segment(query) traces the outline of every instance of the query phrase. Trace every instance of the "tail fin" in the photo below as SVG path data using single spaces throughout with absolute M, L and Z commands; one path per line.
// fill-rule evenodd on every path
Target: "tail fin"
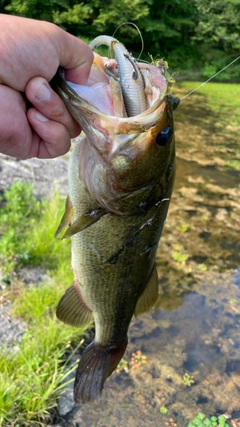
M 81 404 L 98 399 L 100 397 L 104 383 L 108 376 L 115 370 L 125 351 L 127 344 L 127 340 L 121 347 L 110 346 L 112 347 L 101 347 L 93 342 L 87 347 L 83 353 L 77 369 L 74 387 L 74 398 L 76 403 Z

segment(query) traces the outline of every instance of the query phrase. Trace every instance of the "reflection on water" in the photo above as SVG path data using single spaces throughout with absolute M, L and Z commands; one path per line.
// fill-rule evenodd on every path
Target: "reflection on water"
M 146 314 L 133 321 L 129 331 L 130 342 L 124 360 L 129 361 L 133 352 L 140 350 L 147 358 L 146 362 L 136 368 L 130 366 L 127 372 L 123 370 L 113 374 L 106 384 L 102 397 L 98 402 L 73 410 L 68 420 L 86 426 L 157 426 L 161 427 L 165 425 L 165 421 L 172 418 L 177 426 L 184 427 L 200 412 L 210 415 L 218 415 L 226 412 L 231 413 L 236 417 L 239 410 L 240 375 L 240 273 L 227 272 L 223 274 L 215 273 L 206 273 L 206 280 L 193 285 L 191 294 L 187 288 L 187 292 L 181 299 L 175 293 L 175 303 L 166 304 L 167 296 L 163 294 L 163 307 L 159 304 L 157 312 Z M 193 382 L 188 386 L 184 380 L 187 373 Z M 163 407 L 168 409 L 167 415 L 162 415 L 159 410 Z
M 159 300 L 154 312 L 146 314 L 132 322 L 129 332 L 129 344 L 124 358 L 126 362 L 125 368 L 113 374 L 106 383 L 102 397 L 98 402 L 75 409 L 66 418 L 75 425 L 109 427 L 160 426 L 169 425 L 184 427 L 201 411 L 209 416 L 229 412 L 236 420 L 240 415 L 240 245 L 239 171 L 226 167 L 226 162 L 230 160 L 233 153 L 237 153 L 238 129 L 222 132 L 216 115 L 208 110 L 203 95 L 196 94 L 186 100 L 176 113 L 176 133 L 178 158 L 177 177 L 169 215 L 158 251 L 157 265 L 159 274 Z M 140 350 L 138 363 L 131 365 L 131 356 Z M 146 363 L 141 363 L 141 355 L 147 356 Z M 167 408 L 167 414 L 162 413 L 159 408 Z

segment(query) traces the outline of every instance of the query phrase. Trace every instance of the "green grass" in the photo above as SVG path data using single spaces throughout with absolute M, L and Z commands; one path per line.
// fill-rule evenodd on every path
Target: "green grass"
M 52 200 L 39 202 L 33 195 L 31 186 L 24 182 L 17 182 L 8 190 L 4 193 L 3 207 L 0 211 L 0 261 L 5 275 L 12 274 L 13 270 L 18 269 L 25 265 L 30 265 L 34 266 L 39 265 L 51 270 L 57 270 L 61 263 L 68 264 L 70 259 L 70 240 L 62 241 L 53 237 L 60 220 L 64 205 L 63 197 L 57 194 Z
M 51 409 L 56 406 L 56 402 L 70 369 L 65 361 L 67 347 L 69 353 L 72 343 L 75 348 L 83 331 L 71 328 L 58 321 L 55 315 L 56 306 L 65 289 L 71 284 L 73 278 L 71 270 L 70 251 L 70 241 L 67 239 L 63 241 L 54 239 L 54 234 L 58 226 L 64 205 L 64 198 L 57 194 L 51 201 L 38 202 L 32 193 L 32 189 L 27 183 L 19 182 L 6 191 L 1 202 L 0 217 L 0 242 L 1 264 L 3 268 L 3 276 L 11 281 L 13 289 L 4 291 L 1 298 L 12 301 L 11 316 L 23 319 L 26 323 L 26 330 L 20 342 L 16 344 L 14 351 L 8 348 L 0 348 L 0 426 L 26 426 L 30 423 L 37 425 L 45 425 L 51 419 Z M 33 285 L 25 286 L 16 279 L 16 273 L 24 266 L 40 266 L 45 269 L 49 279 L 37 286 Z
M 53 318 L 47 318 L 28 328 L 19 345 L 19 350 L 14 354 L 9 350 L 1 349 L 0 356 L 0 425 L 4 422 L 8 425 L 18 422 L 22 425 L 26 424 L 30 421 L 39 422 L 43 422 L 50 419 L 49 411 L 56 405 L 56 400 L 59 395 L 64 384 L 64 379 L 69 372 L 64 361 L 64 357 L 69 339 L 77 338 L 69 328 L 62 327 L 62 325 Z
M 231 160 L 233 161 L 226 162 L 225 165 L 226 166 L 235 170 L 240 171 L 240 160 Z
M 239 126 L 240 122 L 240 105 L 239 101 L 240 95 L 240 85 L 238 84 L 217 83 L 209 82 L 203 86 L 198 89 L 195 93 L 204 95 L 206 98 L 206 102 L 210 109 L 220 114 L 221 116 L 221 120 L 227 124 L 231 124 L 233 126 Z M 184 82 L 179 85 L 180 87 L 189 89 L 189 92 L 196 88 L 202 84 L 201 82 Z

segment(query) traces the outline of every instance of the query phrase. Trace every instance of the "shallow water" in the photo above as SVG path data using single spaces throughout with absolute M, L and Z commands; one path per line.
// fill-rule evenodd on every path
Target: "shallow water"
M 175 188 L 165 229 L 159 246 L 157 262 L 159 275 L 159 301 L 154 311 L 132 321 L 129 331 L 129 344 L 125 356 L 125 368 L 113 374 L 107 381 L 101 398 L 98 402 L 73 409 L 65 418 L 73 425 L 110 427 L 159 426 L 166 425 L 184 427 L 201 411 L 209 416 L 229 413 L 236 422 L 240 419 L 240 233 L 239 183 L 240 172 L 225 165 L 239 155 L 238 140 L 240 126 L 227 128 L 207 106 L 204 95 L 195 94 L 185 100 L 176 112 L 175 117 L 178 163 Z M 185 90 L 180 88 L 178 93 L 183 94 Z M 167 409 L 167 413 L 163 415 L 163 407 Z

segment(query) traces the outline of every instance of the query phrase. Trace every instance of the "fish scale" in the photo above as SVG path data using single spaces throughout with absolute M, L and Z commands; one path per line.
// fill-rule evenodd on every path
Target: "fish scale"
M 72 265 L 74 276 L 74 283 L 65 293 L 61 299 L 57 308 L 57 317 L 64 322 L 79 327 L 85 326 L 93 319 L 95 326 L 95 339 L 84 351 L 77 369 L 74 387 L 74 396 L 76 403 L 85 403 L 99 398 L 106 379 L 116 368 L 126 349 L 129 324 L 134 314 L 138 315 L 154 306 L 158 297 L 158 278 L 155 261 L 157 247 L 168 211 L 175 175 L 175 148 L 173 118 L 173 105 L 178 104 L 168 94 L 168 80 L 163 76 L 164 63 L 152 66 L 135 62 L 137 73 L 142 74 L 150 97 L 147 110 L 133 117 L 126 117 L 120 84 L 109 79 L 108 94 L 115 101 L 111 103 L 117 107 L 116 115 L 101 112 L 101 97 L 98 101 L 94 85 L 81 91 L 81 86 L 72 88 L 64 79 L 62 72 L 58 73 L 51 84 L 65 103 L 70 112 L 83 128 L 85 135 L 71 153 L 69 168 L 69 196 L 66 203 L 66 210 L 56 234 L 60 234 L 66 228 L 63 237 L 72 237 Z M 106 68 L 114 66 L 115 75 L 120 60 L 107 60 L 96 55 L 93 68 L 94 76 L 88 81 L 106 84 L 106 77 L 113 74 L 112 70 Z M 144 89 L 139 87 L 139 100 Z M 87 99 L 82 98 L 89 89 Z M 94 96 L 94 106 L 90 101 Z M 99 67 L 99 82 L 97 71 Z M 106 76 L 102 77 L 106 70 Z

